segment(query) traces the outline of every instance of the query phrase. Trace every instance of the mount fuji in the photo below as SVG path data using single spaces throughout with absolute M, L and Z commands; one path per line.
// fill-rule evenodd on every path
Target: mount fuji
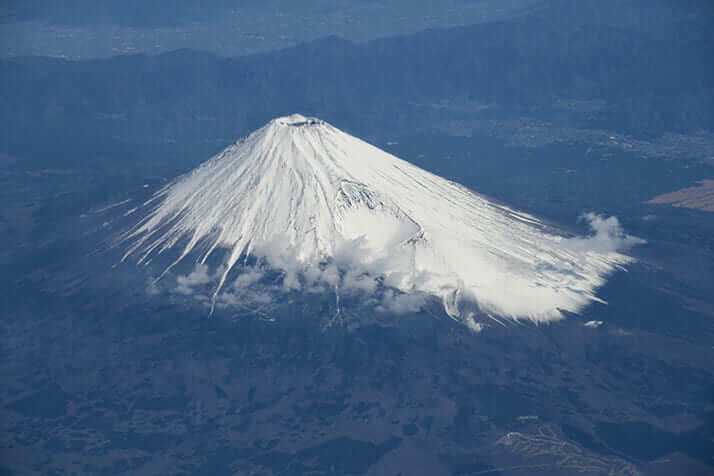
M 186 259 L 195 259 L 201 267 L 215 253 L 223 261 L 214 275 L 213 305 L 232 276 L 238 275 L 236 282 L 248 282 L 240 265 L 252 257 L 270 269 L 280 271 L 284 289 L 334 289 L 336 293 L 388 293 L 392 296 L 431 296 L 441 299 L 448 315 L 467 324 L 474 324 L 472 309 L 497 319 L 510 318 L 543 322 L 563 318 L 563 311 L 576 312 L 597 298 L 595 293 L 610 273 L 633 261 L 622 251 L 641 241 L 622 232 L 616 219 L 589 215 L 594 234 L 579 238 L 559 232 L 537 218 L 495 202 L 464 187 L 419 168 L 346 133 L 321 120 L 296 114 L 275 119 L 190 172 L 162 188 L 138 209 L 139 221 L 121 237 L 127 248 L 122 260 L 133 257 L 144 264 L 165 251 L 176 253 L 164 272 Z

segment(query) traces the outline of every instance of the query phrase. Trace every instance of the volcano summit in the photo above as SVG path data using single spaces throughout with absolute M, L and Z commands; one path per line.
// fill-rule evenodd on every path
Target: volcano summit
M 201 263 L 218 250 L 225 252 L 224 264 L 215 276 L 214 303 L 236 265 L 251 255 L 270 268 L 283 271 L 283 286 L 288 289 L 326 285 L 339 292 L 373 292 L 378 289 L 399 293 L 429 295 L 442 299 L 447 313 L 456 319 L 469 320 L 460 304 L 471 301 L 486 315 L 546 321 L 561 318 L 561 310 L 576 312 L 596 298 L 595 291 L 610 273 L 632 260 L 619 251 L 639 241 L 622 233 L 615 218 L 590 217 L 595 235 L 588 237 L 567 237 L 548 227 L 536 218 L 488 200 L 462 186 L 428 172 L 341 131 L 322 120 L 295 115 L 275 119 L 164 188 L 144 204 L 140 222 L 124 236 L 131 244 L 124 258 L 135 255 L 141 263 L 161 252 L 176 248 L 175 264 L 191 255 Z

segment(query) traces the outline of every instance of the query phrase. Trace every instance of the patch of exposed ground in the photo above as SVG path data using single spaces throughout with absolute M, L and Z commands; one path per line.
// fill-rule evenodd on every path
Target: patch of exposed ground
M 668 204 L 675 207 L 698 209 L 703 211 L 714 212 L 714 180 L 701 180 L 699 185 L 660 195 L 645 203 L 652 204 Z

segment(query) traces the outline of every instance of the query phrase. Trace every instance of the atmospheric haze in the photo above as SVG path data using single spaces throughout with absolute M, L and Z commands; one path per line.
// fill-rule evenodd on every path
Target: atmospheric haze
M 496 318 L 529 319 L 540 323 L 562 318 L 562 311 L 576 312 L 597 298 L 595 293 L 610 273 L 633 261 L 622 251 L 642 241 L 624 234 L 616 218 L 587 214 L 593 233 L 590 237 L 569 237 L 546 225 L 539 219 L 490 200 L 458 184 L 435 175 L 383 151 L 320 120 L 297 114 L 276 119 L 158 191 L 135 212 L 140 221 L 121 237 L 129 245 L 123 259 L 133 256 L 145 263 L 157 254 L 173 250 L 177 257 L 164 273 L 189 256 L 198 261 L 196 275 L 179 278 L 179 292 L 190 295 L 192 283 L 203 284 L 215 280 L 211 302 L 228 301 L 224 287 L 231 271 L 251 256 L 268 268 L 282 272 L 281 287 L 287 290 L 330 289 L 338 293 L 383 293 L 382 308 L 394 312 L 416 310 L 429 295 L 441 299 L 448 315 L 474 328 L 473 312 L 465 312 L 467 302 L 476 305 L 482 314 Z M 224 264 L 213 274 L 206 269 L 206 259 L 219 249 L 225 252 Z M 231 289 L 252 285 L 260 278 L 244 270 Z

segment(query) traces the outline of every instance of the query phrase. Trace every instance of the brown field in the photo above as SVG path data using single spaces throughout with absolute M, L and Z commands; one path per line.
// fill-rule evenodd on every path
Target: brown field
M 677 207 L 697 209 L 710 212 L 714 212 L 714 180 L 703 180 L 698 182 L 699 185 L 660 195 L 645 203 L 652 204 L 666 204 Z

